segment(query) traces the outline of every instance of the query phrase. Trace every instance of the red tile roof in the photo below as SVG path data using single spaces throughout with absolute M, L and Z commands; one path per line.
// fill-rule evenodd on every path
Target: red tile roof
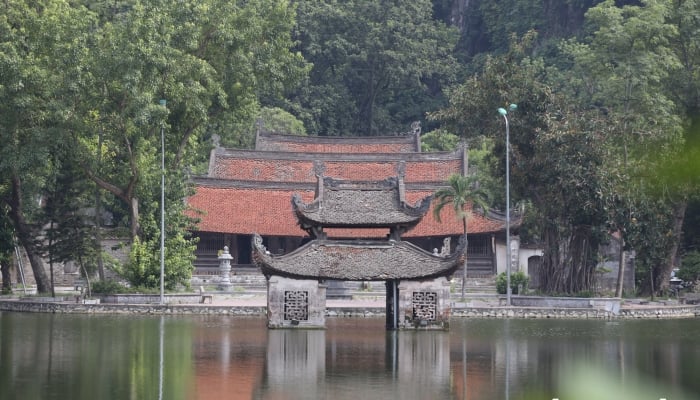
M 256 150 L 238 150 L 219 148 L 212 150 L 208 178 L 196 179 L 196 193 L 187 200 L 192 208 L 203 211 L 199 231 L 239 234 L 257 233 L 267 236 L 305 236 L 305 232 L 297 226 L 290 201 L 294 193 L 300 193 L 307 204 L 313 200 L 318 173 L 336 179 L 356 181 L 378 181 L 389 177 L 404 176 L 407 200 L 412 204 L 431 194 L 446 181 L 450 174 L 463 173 L 465 160 L 464 148 L 450 153 L 415 153 L 418 142 L 416 135 L 366 138 L 354 137 L 306 137 L 262 134 L 257 137 Z M 434 220 L 431 210 L 414 229 L 402 236 L 406 237 L 421 237 L 458 235 L 462 234 L 462 225 L 451 209 L 445 208 L 440 223 Z M 385 238 L 389 230 L 375 229 L 327 229 L 330 238 Z M 475 215 L 468 222 L 469 233 L 497 232 L 503 229 L 503 223 Z
M 195 194 L 189 198 L 188 203 L 194 209 L 209 211 L 201 215 L 189 214 L 201 218 L 199 231 L 239 234 L 249 234 L 256 233 L 266 236 L 292 236 L 301 237 L 307 234 L 297 226 L 292 210 L 291 198 L 294 193 L 299 193 L 305 202 L 311 202 L 314 197 L 313 191 L 307 190 L 225 187 L 210 187 L 199 184 Z M 415 228 L 404 235 L 404 237 L 417 237 L 458 235 L 462 233 L 462 221 L 456 218 L 451 208 L 445 207 L 441 217 L 442 223 L 438 223 L 433 216 L 432 209 Z M 468 233 L 496 232 L 503 229 L 503 222 L 490 220 L 475 214 L 468 220 Z M 327 229 L 328 234 L 333 237 L 366 237 L 383 238 L 388 234 L 388 230 L 376 229 Z M 406 198 L 412 204 L 433 193 L 430 191 L 407 191 Z
M 463 172 L 463 157 L 460 152 L 431 154 L 421 153 L 411 157 L 398 157 L 394 154 L 372 154 L 368 156 L 352 155 L 306 154 L 304 158 L 294 153 L 259 152 L 227 150 L 212 154 L 212 164 L 209 169 L 209 177 L 221 179 L 273 182 L 306 182 L 315 183 L 314 160 L 322 163 L 324 170 L 323 175 L 337 179 L 352 180 L 379 180 L 389 177 L 397 176 L 400 168 L 405 170 L 405 182 L 410 183 L 428 182 L 429 183 L 444 182 L 450 174 Z

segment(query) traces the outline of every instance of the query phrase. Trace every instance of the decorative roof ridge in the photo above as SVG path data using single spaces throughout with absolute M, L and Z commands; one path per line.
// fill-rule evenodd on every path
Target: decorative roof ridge
M 463 149 L 459 148 L 450 152 L 412 152 L 400 153 L 396 152 L 392 153 L 346 153 L 302 152 L 258 150 L 244 149 L 219 148 L 213 150 L 213 157 L 229 158 L 299 160 L 307 161 L 312 159 L 336 161 L 362 162 L 375 161 L 440 161 L 460 159 L 463 157 Z
M 486 213 L 482 213 L 483 217 L 489 220 L 501 222 L 505 222 L 506 220 L 505 211 L 489 208 Z M 522 224 L 524 215 L 524 211 L 521 207 L 517 209 L 511 209 L 510 218 L 511 227 L 518 227 Z
M 391 144 L 396 143 L 413 143 L 415 140 L 415 132 L 410 132 L 394 135 L 372 136 L 330 136 L 308 135 L 304 136 L 269 132 L 260 132 L 257 137 L 278 142 L 305 143 L 348 143 L 360 141 L 374 142 Z
M 402 240 L 357 239 L 315 239 L 305 244 L 286 254 L 273 256 L 266 248 L 263 244 L 263 238 L 257 233 L 253 233 L 252 236 L 253 247 L 260 249 L 265 253 L 275 258 L 292 257 L 304 252 L 306 248 L 312 245 L 329 245 L 353 247 L 376 247 L 385 248 L 399 246 L 405 247 L 435 258 L 436 259 L 452 259 L 464 253 L 466 246 L 466 241 L 464 235 L 459 235 L 458 244 L 454 251 L 446 255 L 427 251 L 408 241 Z
M 235 180 L 202 176 L 190 177 L 192 183 L 199 187 L 254 189 L 263 189 L 294 190 L 314 190 L 316 184 L 312 182 L 262 181 L 242 180 Z
M 190 178 L 191 182 L 200 187 L 235 188 L 250 188 L 294 190 L 292 189 L 305 190 L 314 190 L 317 185 L 315 182 L 307 181 L 265 181 L 243 180 L 237 180 L 211 177 L 202 175 L 197 175 Z M 434 191 L 439 188 L 445 187 L 445 182 L 442 181 L 438 182 L 404 182 L 407 191 Z

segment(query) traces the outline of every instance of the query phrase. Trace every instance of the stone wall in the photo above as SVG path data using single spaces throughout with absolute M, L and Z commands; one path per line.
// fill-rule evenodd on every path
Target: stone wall
M 0 311 L 89 314 L 190 315 L 267 316 L 267 308 L 263 306 L 217 306 L 196 304 L 186 305 L 181 304 L 151 305 L 105 304 L 79 304 L 72 302 L 43 302 L 27 300 L 0 300 Z M 700 317 L 700 306 L 694 305 L 638 308 L 640 307 L 621 308 L 617 315 L 600 309 L 562 308 L 557 309 L 547 308 L 517 307 L 472 307 L 452 308 L 451 318 L 490 318 L 599 319 L 653 319 L 696 318 Z M 386 310 L 382 307 L 335 307 L 325 309 L 325 316 L 332 317 L 363 318 L 383 318 Z
M 54 263 L 53 267 L 54 275 L 54 286 L 59 287 L 63 286 L 72 287 L 78 284 L 84 285 L 80 273 L 78 263 L 71 261 L 64 263 Z M 121 263 L 125 262 L 128 258 L 129 246 L 124 244 L 126 239 L 110 237 L 105 237 L 102 241 L 102 248 L 104 252 L 117 261 Z M 24 282 L 26 286 L 36 286 L 33 272 L 24 248 L 20 248 L 20 252 L 22 268 L 22 272 L 24 275 Z M 22 287 L 19 270 L 19 266 L 16 260 L 12 264 L 11 272 L 13 285 L 15 292 L 20 292 Z M 50 279 L 50 266 L 47 258 L 43 258 L 43 264 L 48 279 Z M 105 274 L 108 279 L 117 279 L 118 277 L 111 271 L 106 269 Z M 103 234 L 108 235 L 111 231 L 108 229 L 103 229 Z M 96 275 L 95 277 L 90 279 L 96 279 Z

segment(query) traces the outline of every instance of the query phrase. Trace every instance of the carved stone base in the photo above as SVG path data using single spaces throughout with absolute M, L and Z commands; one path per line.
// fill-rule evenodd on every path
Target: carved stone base
M 446 278 L 443 277 L 428 281 L 401 281 L 399 285 L 399 313 L 398 324 L 399 329 L 438 329 L 445 330 L 449 329 L 449 322 L 451 310 L 450 299 L 450 283 Z
M 314 280 L 299 280 L 286 278 L 278 276 L 271 276 L 268 282 L 267 304 L 269 328 L 325 328 L 326 286 Z

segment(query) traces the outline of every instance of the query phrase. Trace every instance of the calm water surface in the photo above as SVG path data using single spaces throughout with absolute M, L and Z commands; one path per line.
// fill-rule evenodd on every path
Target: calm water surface
M 383 319 L 327 319 L 328 330 L 267 330 L 264 318 L 193 316 L 150 317 L 0 313 L 0 399 L 150 399 L 364 399 L 592 399 L 700 399 L 700 319 L 611 321 L 453 319 L 450 332 L 385 332 Z

